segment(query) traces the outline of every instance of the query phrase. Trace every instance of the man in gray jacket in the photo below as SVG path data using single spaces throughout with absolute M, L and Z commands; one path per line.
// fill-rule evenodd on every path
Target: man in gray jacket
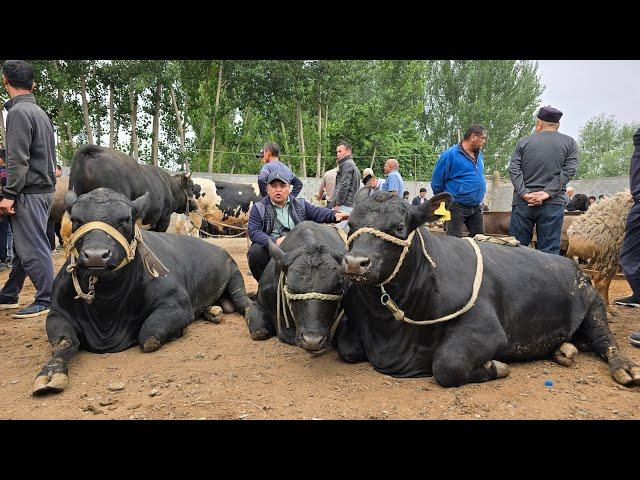
M 34 86 L 34 73 L 32 67 L 24 61 L 8 60 L 2 65 L 3 83 L 11 98 L 4 106 L 8 113 L 6 119 L 6 145 L 7 181 L 2 190 L 0 204 L 0 214 L 9 216 L 14 237 L 14 254 L 11 273 L 0 295 L 0 310 L 19 308 L 18 297 L 27 275 L 36 287 L 35 301 L 11 316 L 15 318 L 27 318 L 49 313 L 54 275 L 52 258 L 46 228 L 55 190 L 55 171 L 56 159 L 53 126 L 48 116 L 36 103 L 32 93 Z
M 559 254 L 564 211 L 567 200 L 565 193 L 567 184 L 576 173 L 579 161 L 577 144 L 574 139 L 557 131 L 562 112 L 550 106 L 540 107 L 536 118 L 535 133 L 519 140 L 510 162 L 509 171 L 514 190 L 510 228 L 510 235 L 514 236 L 523 245 L 530 245 L 534 224 L 537 232 L 537 249 L 546 253 Z
M 336 185 L 333 196 L 332 203 L 333 210 L 348 213 L 352 211 L 355 201 L 355 196 L 360 187 L 361 177 L 360 173 L 352 157 L 352 149 L 350 143 L 343 141 L 336 146 L 336 151 L 338 162 L 338 172 L 336 178 Z M 338 226 L 348 233 L 347 220 L 339 222 Z

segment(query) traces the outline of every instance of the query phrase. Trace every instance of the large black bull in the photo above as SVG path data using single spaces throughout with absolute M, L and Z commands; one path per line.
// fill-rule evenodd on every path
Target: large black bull
M 311 352 L 320 352 L 329 346 L 339 317 L 341 299 L 347 283 L 336 272 L 346 250 L 345 242 L 335 228 L 309 221 L 300 223 L 287 235 L 280 248 L 270 241 L 269 248 L 272 258 L 260 279 L 256 300 L 248 318 L 249 331 L 254 340 L 262 340 L 277 334 L 280 340 L 290 344 L 299 346 Z
M 160 168 L 152 165 L 139 164 L 134 158 L 118 151 L 93 145 L 86 145 L 77 150 L 74 155 L 70 175 L 69 186 L 78 196 L 101 187 L 108 188 L 123 194 L 131 200 L 138 198 L 147 192 L 149 193 L 149 206 L 141 220 L 143 225 L 149 225 L 151 231 L 162 232 L 167 230 L 172 212 L 185 213 L 188 204 L 189 211 L 198 209 L 194 198 L 194 186 L 189 173 L 172 176 Z
M 406 204 L 400 199 L 382 191 L 369 198 L 359 194 L 350 219 L 349 253 L 344 258 L 343 267 L 347 276 L 356 281 L 345 295 L 343 302 L 348 320 L 337 332 L 337 345 L 341 359 L 352 362 L 369 360 L 378 371 L 397 377 L 433 376 L 440 385 L 447 387 L 459 386 L 471 382 L 483 382 L 508 375 L 509 369 L 502 361 L 530 360 L 552 355 L 559 364 L 570 365 L 577 350 L 572 344 L 588 347 L 608 362 L 615 380 L 622 384 L 640 384 L 640 367 L 621 355 L 608 325 L 605 306 L 587 276 L 569 259 L 541 252 L 522 246 L 513 247 L 480 242 L 476 245 L 481 253 L 483 272 L 477 269 L 479 258 L 471 241 L 448 236 L 431 235 L 422 224 L 438 219 L 434 212 L 441 202 L 450 202 L 450 194 L 441 194 L 417 207 Z M 410 324 L 406 322 L 437 320 L 430 324 Z
M 221 308 L 212 306 L 221 299 L 230 299 L 242 314 L 251 304 L 245 291 L 243 278 L 235 262 L 225 250 L 196 238 L 172 234 L 141 231 L 136 225 L 136 220 L 144 216 L 149 206 L 149 194 L 144 195 L 132 202 L 121 194 L 101 187 L 78 198 L 70 190 L 66 199 L 74 230 L 70 245 L 76 249 L 56 277 L 53 288 L 51 310 L 46 321 L 46 330 L 53 349 L 52 357 L 37 377 L 33 394 L 61 391 L 68 384 L 67 363 L 79 348 L 98 353 L 119 352 L 138 343 L 144 352 L 156 351 L 163 344 L 183 334 L 185 327 L 203 314 L 210 321 L 220 321 Z

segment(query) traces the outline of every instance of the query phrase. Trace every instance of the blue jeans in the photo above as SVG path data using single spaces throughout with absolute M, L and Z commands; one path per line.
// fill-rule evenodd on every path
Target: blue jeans
M 635 202 L 628 215 L 623 243 L 620 254 L 620 264 L 633 293 L 634 298 L 640 298 L 640 203 Z
M 564 205 L 543 203 L 541 206 L 533 207 L 518 204 L 513 206 L 510 223 L 510 235 L 514 236 L 522 245 L 527 246 L 531 243 L 534 225 L 535 225 L 537 238 L 536 247 L 539 251 L 554 254 L 559 254 L 562 228 L 564 215 Z

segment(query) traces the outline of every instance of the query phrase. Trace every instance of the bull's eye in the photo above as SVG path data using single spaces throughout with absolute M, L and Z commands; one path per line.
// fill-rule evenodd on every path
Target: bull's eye
M 400 233 L 404 230 L 405 226 L 405 224 L 403 223 L 397 224 L 396 231 Z

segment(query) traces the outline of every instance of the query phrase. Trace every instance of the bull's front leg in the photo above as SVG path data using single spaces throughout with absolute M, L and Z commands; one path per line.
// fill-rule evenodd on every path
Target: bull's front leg
M 160 346 L 177 337 L 182 336 L 184 330 L 188 325 L 194 321 L 194 314 L 190 299 L 186 292 L 176 291 L 169 292 L 163 291 L 154 292 L 157 297 L 155 302 L 156 306 L 144 322 L 138 335 L 138 340 L 142 350 L 146 353 L 158 350 Z
M 76 331 L 68 321 L 53 311 L 46 320 L 46 328 L 49 339 L 52 345 L 52 356 L 37 376 L 34 385 L 32 395 L 41 395 L 49 393 L 58 393 L 64 390 L 68 384 L 68 362 L 78 350 L 79 346 L 79 342 Z
M 363 362 L 368 360 L 365 348 L 361 338 L 355 330 L 349 323 L 346 314 L 341 320 L 334 336 L 333 342 L 338 352 L 340 359 L 346 362 L 351 363 Z
M 166 232 L 170 224 L 170 219 L 171 221 L 170 215 L 168 216 L 162 216 L 150 230 L 152 231 L 159 232 Z

